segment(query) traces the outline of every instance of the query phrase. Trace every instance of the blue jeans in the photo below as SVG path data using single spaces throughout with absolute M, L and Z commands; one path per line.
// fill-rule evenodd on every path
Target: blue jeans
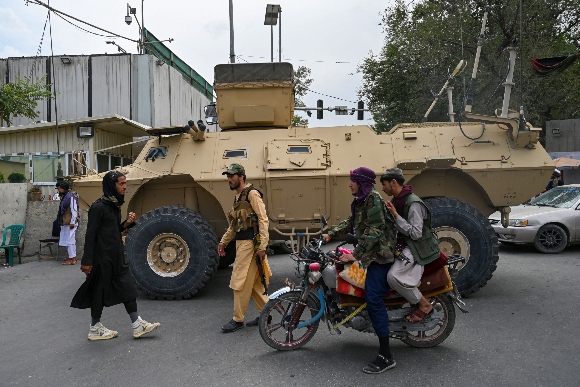
M 387 311 L 384 305 L 383 297 L 387 295 L 390 289 L 387 280 L 387 275 L 392 264 L 379 264 L 373 261 L 367 269 L 365 284 L 365 298 L 367 305 L 367 310 L 374 329 L 378 337 L 387 337 L 389 334 L 389 324 Z

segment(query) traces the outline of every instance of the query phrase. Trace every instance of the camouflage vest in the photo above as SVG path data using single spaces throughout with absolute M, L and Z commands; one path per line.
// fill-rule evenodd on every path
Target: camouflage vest
M 227 215 L 227 219 L 230 226 L 236 233 L 247 230 L 247 229 L 252 227 L 252 223 L 251 216 L 253 212 L 248 196 L 251 190 L 256 190 L 262 198 L 262 193 L 251 185 L 247 186 L 235 200 L 232 208 Z
M 431 226 L 431 214 L 429 209 L 417 195 L 413 194 L 409 194 L 405 201 L 403 217 L 407 221 L 410 207 L 412 203 L 417 202 L 421 203 L 427 211 L 427 218 L 423 220 L 422 235 L 418 240 L 414 240 L 409 236 L 405 235 L 405 240 L 411 251 L 416 262 L 421 265 L 425 265 L 432 262 L 438 258 L 440 253 L 440 248 L 438 240 Z

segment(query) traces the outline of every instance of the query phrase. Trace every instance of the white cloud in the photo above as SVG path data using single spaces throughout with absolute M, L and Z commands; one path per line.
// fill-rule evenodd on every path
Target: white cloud
M 0 58 L 18 57 L 27 56 L 22 52 L 15 48 L 11 46 L 5 46 L 1 49 L 0 54 Z
M 12 9 L 0 7 L 0 20 L 2 20 L 2 23 L 0 23 L 0 34 L 10 36 L 17 36 L 21 34 L 29 34 L 31 31 L 25 23 L 16 15 Z

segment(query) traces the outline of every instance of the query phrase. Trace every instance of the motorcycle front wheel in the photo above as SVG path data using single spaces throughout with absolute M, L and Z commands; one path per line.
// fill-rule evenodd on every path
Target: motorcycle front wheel
M 418 348 L 425 348 L 434 347 L 440 344 L 449 336 L 453 329 L 456 317 L 454 305 L 450 297 L 446 294 L 441 294 L 428 299 L 433 305 L 441 317 L 441 320 L 435 328 L 429 331 L 409 332 L 407 337 L 401 340 L 407 345 Z
M 311 340 L 317 330 L 320 320 L 310 325 L 300 328 L 292 328 L 291 325 L 296 326 L 301 322 L 307 321 L 316 315 L 320 309 L 320 301 L 311 294 L 308 298 L 306 303 L 300 302 L 301 291 L 292 291 L 281 295 L 275 299 L 269 301 L 262 310 L 259 320 L 259 329 L 262 339 L 272 348 L 282 351 L 293 350 L 301 347 Z M 291 324 L 292 320 L 297 322 L 295 324 Z

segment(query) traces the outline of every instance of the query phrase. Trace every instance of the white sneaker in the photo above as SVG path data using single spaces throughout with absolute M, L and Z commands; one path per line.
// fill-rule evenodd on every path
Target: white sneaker
M 133 336 L 134 338 L 138 338 L 144 335 L 145 334 L 149 333 L 158 328 L 162 324 L 158 323 L 150 323 L 138 317 L 137 321 L 133 324 Z
M 94 325 L 90 326 L 90 330 L 88 336 L 88 340 L 105 340 L 114 338 L 118 335 L 118 331 L 110 330 L 105 327 L 99 322 Z

